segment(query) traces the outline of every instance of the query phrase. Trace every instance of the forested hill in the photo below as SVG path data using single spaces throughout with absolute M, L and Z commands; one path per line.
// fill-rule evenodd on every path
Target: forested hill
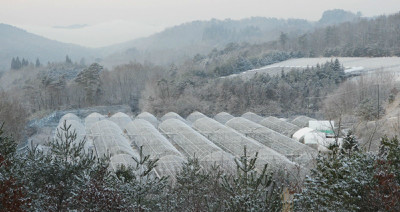
M 10 68 L 11 61 L 13 57 L 25 58 L 30 62 L 35 62 L 37 57 L 43 63 L 58 61 L 64 61 L 66 54 L 75 62 L 84 57 L 88 61 L 99 57 L 103 59 L 102 64 L 108 67 L 134 61 L 140 62 L 149 61 L 153 63 L 162 65 L 182 62 L 191 58 L 198 53 L 202 54 L 206 54 L 210 52 L 214 49 L 223 49 L 228 43 L 247 43 L 251 45 L 276 41 L 283 34 L 289 38 L 296 38 L 313 30 L 316 28 L 344 22 L 353 22 L 359 20 L 359 16 L 353 13 L 341 10 L 332 10 L 324 12 L 320 20 L 316 22 L 312 22 L 301 19 L 288 19 L 288 20 L 273 18 L 255 17 L 238 20 L 233 20 L 229 19 L 223 20 L 195 21 L 168 28 L 161 32 L 145 38 L 137 39 L 124 43 L 102 48 L 95 49 L 87 48 L 76 45 L 63 43 L 45 38 L 6 24 L 0 24 L 0 70 L 6 70 Z M 280 45 L 274 45 L 279 49 Z
M 181 73 L 189 70 L 192 74 L 200 76 L 210 76 L 214 77 L 225 76 L 242 72 L 252 69 L 257 68 L 293 58 L 310 57 L 330 57 L 334 56 L 349 57 L 371 57 L 394 56 L 400 56 L 400 13 L 387 16 L 381 16 L 374 18 L 361 18 L 353 14 L 353 16 L 343 11 L 333 10 L 325 13 L 318 23 L 319 27 L 309 32 L 296 36 L 281 32 L 277 39 L 273 41 L 258 44 L 242 43 L 230 43 L 222 48 L 214 49 L 206 54 L 198 54 L 186 61 L 180 69 Z M 348 16 L 358 20 L 353 22 L 349 21 L 344 23 L 331 25 L 323 27 L 325 23 L 331 23 L 337 17 L 345 17 Z M 343 16 L 335 16 L 336 13 L 343 13 Z
M 0 70 L 8 70 L 10 67 L 11 61 L 13 57 L 25 58 L 30 62 L 35 62 L 38 57 L 42 63 L 46 63 L 49 61 L 64 61 L 67 54 L 74 61 L 79 61 L 83 56 L 87 59 L 96 55 L 94 50 L 76 45 L 63 43 L 45 38 L 28 32 L 13 26 L 5 24 L 0 24 Z
M 363 57 L 397 56 L 400 56 L 400 12 L 395 14 L 387 16 L 381 16 L 369 19 L 363 18 L 356 22 L 347 22 L 343 23 L 316 29 L 310 33 L 306 33 L 300 36 L 288 36 L 288 40 L 280 39 L 276 42 L 280 44 L 276 48 L 292 51 L 301 51 L 307 56 L 340 56 Z
M 290 37 L 296 37 L 308 32 L 318 27 L 339 23 L 355 21 L 359 18 L 356 14 L 342 10 L 337 9 L 324 12 L 320 20 L 316 22 L 313 22 L 301 19 L 283 19 L 259 17 L 255 17 L 238 20 L 233 20 L 229 19 L 223 20 L 195 21 L 168 28 L 161 32 L 148 37 L 134 40 L 102 49 L 103 51 L 114 52 L 119 49 L 124 49 L 124 51 L 114 55 L 106 60 L 110 62 L 115 61 L 128 61 L 133 58 L 137 61 L 141 62 L 146 60 L 161 64 L 169 64 L 172 62 L 181 61 L 190 58 L 196 54 L 204 54 L 208 53 L 215 48 L 219 49 L 223 48 L 230 43 L 243 43 L 256 44 L 263 43 L 275 40 L 280 37 L 281 31 Z

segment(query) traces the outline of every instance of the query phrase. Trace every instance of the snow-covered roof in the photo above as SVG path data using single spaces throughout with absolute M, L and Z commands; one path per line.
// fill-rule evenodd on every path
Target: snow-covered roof
M 159 122 L 157 118 L 152 114 L 147 112 L 143 112 L 136 116 L 136 119 L 142 119 L 147 121 L 151 123 L 154 127 L 158 127 Z
M 224 124 L 231 119 L 235 117 L 230 114 L 225 112 L 221 112 L 217 114 L 214 117 L 215 120 L 222 124 Z
M 257 165 L 258 169 L 262 170 L 264 164 L 268 163 L 270 165 L 269 168 L 276 171 L 284 167 L 290 169 L 294 168 L 294 164 L 290 161 L 284 156 L 275 151 L 270 148 L 263 145 L 257 141 L 245 136 L 229 127 L 226 126 L 210 118 L 202 118 L 193 123 L 193 128 L 201 133 L 208 138 L 218 146 L 225 151 L 237 157 L 243 155 L 244 150 L 245 146 L 249 155 L 254 155 L 257 151 L 259 154 L 259 159 Z M 247 121 L 249 120 L 239 117 L 242 119 Z M 233 120 L 232 118 L 227 124 Z
M 132 122 L 132 120 L 127 114 L 120 112 L 119 112 L 115 114 L 110 117 L 109 120 L 117 124 L 121 129 L 122 130 L 124 130 L 126 126 L 128 123 Z
M 196 111 L 192 113 L 185 119 L 189 122 L 192 123 L 196 121 L 197 119 L 206 117 L 208 117 L 203 114 L 197 111 Z
M 247 112 L 245 113 L 241 116 L 241 117 L 245 118 L 256 123 L 259 123 L 265 118 L 263 117 L 251 112 Z
M 290 122 L 295 125 L 296 125 L 301 128 L 308 127 L 309 127 L 309 121 L 313 121 L 317 120 L 306 116 L 299 116 L 297 117 Z

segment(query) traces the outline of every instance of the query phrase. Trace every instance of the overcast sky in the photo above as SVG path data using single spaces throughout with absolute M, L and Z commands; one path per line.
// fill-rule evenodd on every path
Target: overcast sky
M 319 19 L 325 10 L 339 8 L 354 12 L 361 11 L 364 16 L 373 16 L 394 13 L 400 11 L 400 0 L 0 0 L 0 22 L 17 26 L 37 34 L 60 41 L 79 44 L 84 46 L 97 47 L 125 41 L 155 33 L 167 27 L 195 20 L 224 19 L 228 18 L 238 19 L 256 16 L 284 18 L 300 18 L 315 21 Z M 85 27 L 77 29 L 54 28 L 54 26 L 78 25 L 89 25 Z

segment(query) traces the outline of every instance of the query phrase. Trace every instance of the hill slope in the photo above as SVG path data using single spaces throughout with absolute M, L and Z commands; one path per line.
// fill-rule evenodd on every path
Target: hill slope
M 87 58 L 87 59 L 95 57 L 97 53 L 92 49 L 87 48 L 72 44 L 68 44 L 48 39 L 28 32 L 13 26 L 5 24 L 0 24 L 0 70 L 7 70 L 10 68 L 11 58 L 16 57 L 25 58 L 34 63 L 37 57 L 42 63 L 46 63 L 49 61 L 64 61 L 67 54 L 74 61 L 79 61 L 83 57 Z
M 297 37 L 316 28 L 344 22 L 348 22 L 358 20 L 358 15 L 342 10 L 337 9 L 324 12 L 322 18 L 317 22 L 312 22 L 301 19 L 283 19 L 259 17 L 255 17 L 238 20 L 234 20 L 228 19 L 224 20 L 196 21 L 183 24 L 169 28 L 161 32 L 145 38 L 137 39 L 101 49 L 107 52 L 114 52 L 119 49 L 123 51 L 113 55 L 105 60 L 105 63 L 128 61 L 133 59 L 140 62 L 149 61 L 160 64 L 168 64 L 172 62 L 183 61 L 192 57 L 196 54 L 204 54 L 208 53 L 215 48 L 223 48 L 230 43 L 237 43 L 246 42 L 251 44 L 267 42 L 277 40 L 282 32 L 289 37 Z

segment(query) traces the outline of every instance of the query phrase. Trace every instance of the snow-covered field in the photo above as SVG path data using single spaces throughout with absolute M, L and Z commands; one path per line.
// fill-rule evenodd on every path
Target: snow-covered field
M 400 72 L 400 57 L 379 57 L 375 58 L 361 57 L 338 57 L 339 61 L 344 65 L 346 73 L 353 73 L 355 74 L 372 72 L 377 71 L 387 71 Z M 234 74 L 227 77 L 231 77 L 240 76 L 246 79 L 251 78 L 254 74 L 259 73 L 267 73 L 271 75 L 275 75 L 281 73 L 281 70 L 288 71 L 294 68 L 300 69 L 317 65 L 318 64 L 322 64 L 328 61 L 336 59 L 337 58 L 300 58 L 298 59 L 292 59 L 285 61 L 266 66 L 261 68 L 249 70 L 238 74 Z

